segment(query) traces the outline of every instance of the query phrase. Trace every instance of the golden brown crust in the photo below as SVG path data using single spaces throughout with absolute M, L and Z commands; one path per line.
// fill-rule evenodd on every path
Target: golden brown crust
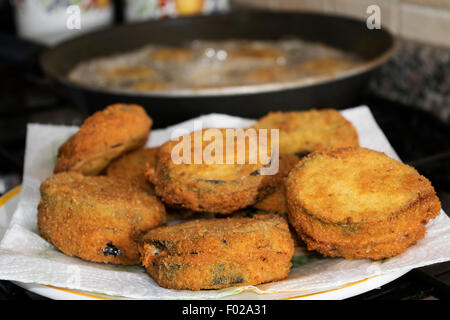
M 262 210 L 269 212 L 280 213 L 286 213 L 288 212 L 286 203 L 285 188 L 283 183 L 279 183 L 275 188 L 275 191 L 271 193 L 253 205 L 254 208 Z
M 41 200 L 38 207 L 38 225 L 41 235 L 65 254 L 91 261 L 126 265 L 139 263 L 139 257 L 135 238 L 141 233 L 164 223 L 166 218 L 164 207 L 160 201 L 138 186 L 120 178 L 103 176 L 93 177 L 84 176 L 78 173 L 67 172 L 57 174 L 43 182 L 40 189 L 41 193 Z M 120 249 L 120 254 L 116 255 L 107 253 L 115 253 L 109 249 Z
M 351 248 L 347 247 L 335 246 L 319 242 L 303 234 L 300 236 L 309 250 L 315 250 L 326 256 L 333 257 L 343 257 L 346 259 L 363 259 L 380 260 L 397 255 L 405 251 L 409 247 L 415 244 L 419 240 L 423 238 L 425 234 L 425 227 L 417 229 L 414 233 L 401 236 L 390 242 L 384 243 L 372 243 L 364 247 Z
M 418 226 L 426 225 L 430 219 L 435 217 L 440 208 L 440 203 L 436 196 L 429 196 L 428 198 L 418 200 L 407 209 L 378 222 L 366 223 L 340 224 L 330 223 L 324 222 L 305 213 L 295 215 L 291 215 L 291 224 L 297 228 L 301 228 L 302 232 L 315 240 L 332 245 L 337 245 L 342 247 L 357 248 L 366 246 L 372 243 L 385 243 L 393 241 L 400 235 L 412 234 L 416 231 Z
M 160 285 L 168 288 L 197 290 L 204 289 L 217 289 L 237 285 L 252 285 L 281 279 L 287 277 L 291 265 L 290 261 L 294 252 L 294 247 L 287 223 L 285 219 L 276 215 L 264 214 L 256 215 L 252 218 L 227 218 L 194 220 L 171 226 L 162 227 L 151 230 L 141 237 L 139 244 L 143 264 L 149 273 Z
M 126 152 L 143 146 L 147 140 L 152 124 L 152 120 L 148 116 L 143 108 L 137 105 L 114 104 L 101 111 L 95 113 L 90 117 L 85 120 L 79 131 L 75 134 L 58 149 L 58 160 L 55 167 L 55 173 L 66 171 L 72 171 L 79 172 L 86 175 L 95 175 L 99 173 L 114 159 Z
M 254 254 L 236 254 L 232 258 L 228 257 L 216 257 L 212 260 L 204 255 L 192 255 L 187 259 L 183 256 L 176 256 L 168 257 L 163 263 L 157 262 L 146 270 L 149 274 L 161 287 L 180 290 L 187 289 L 191 290 L 214 289 L 220 289 L 235 286 L 240 286 L 255 285 L 268 282 L 281 280 L 287 277 L 290 269 L 290 261 L 289 256 L 285 253 L 275 253 L 271 250 L 259 250 Z
M 200 212 L 207 212 L 228 214 L 234 211 L 251 205 L 270 192 L 281 178 L 280 174 L 268 175 L 261 175 L 260 171 L 265 165 L 260 162 L 251 165 L 248 160 L 243 164 L 183 164 L 175 164 L 172 159 L 172 151 L 181 140 L 175 140 L 166 143 L 160 147 L 156 168 L 149 168 L 146 174 L 147 178 L 155 185 L 156 194 L 161 197 L 166 204 L 185 208 Z M 195 141 L 195 133 L 191 133 L 191 141 Z M 217 129 L 222 132 L 225 140 L 225 129 Z M 207 148 L 206 141 L 202 147 Z M 194 150 L 194 142 L 191 149 Z M 204 139 L 205 129 L 202 136 Z
M 156 165 L 159 147 L 154 147 L 152 148 L 148 148 L 140 149 L 124 155 L 112 162 L 107 169 L 107 175 L 123 178 L 131 182 L 136 183 L 153 195 L 155 194 L 154 185 L 148 181 L 148 180 L 145 176 L 145 172 L 150 168 L 154 168 Z M 180 208 L 173 208 L 167 205 L 166 212 L 167 221 L 180 220 L 185 219 L 192 216 L 195 213 L 191 210 Z
M 253 207 L 250 207 L 234 212 L 230 215 L 226 216 L 218 214 L 211 216 L 213 217 L 206 216 L 200 218 L 215 218 L 234 217 L 232 218 L 238 217 L 242 218 L 243 217 L 249 218 L 257 216 L 259 217 L 262 215 L 276 215 L 284 219 L 288 223 L 290 234 L 291 232 L 291 238 L 293 239 L 295 248 L 300 247 L 305 247 L 305 246 L 297 234 L 293 226 L 289 224 L 288 216 L 287 212 L 277 212 L 268 210 L 264 210 Z
M 234 217 L 203 219 L 197 219 L 169 226 L 164 226 L 151 230 L 141 237 L 140 243 L 149 243 L 153 241 L 157 241 L 164 244 L 169 255 L 211 253 L 222 251 L 245 251 L 247 246 L 256 248 L 259 245 L 277 244 L 280 248 L 285 248 L 290 244 L 284 242 L 284 235 L 276 233 L 269 236 L 270 228 L 283 229 L 287 226 L 287 222 L 283 217 L 273 214 L 255 214 L 251 218 L 241 217 Z M 228 246 L 223 246 L 225 241 Z
M 147 165 L 151 167 L 156 166 L 158 147 L 148 148 L 141 149 L 128 153 L 113 161 L 108 167 L 106 171 L 108 176 L 120 177 L 136 183 L 149 190 L 149 192 L 154 193 L 154 188 L 145 177 L 145 173 L 147 169 Z
M 434 195 L 435 197 L 435 192 L 429 180 L 419 174 L 414 168 L 388 157 L 383 153 L 364 148 L 351 147 L 325 151 L 317 151 L 302 159 L 290 172 L 286 182 L 288 201 L 293 208 L 300 208 L 312 216 L 326 222 L 343 224 L 354 223 L 367 223 L 385 220 L 389 217 L 409 208 L 415 201 Z
M 402 252 L 424 236 L 426 223 L 440 213 L 440 203 L 429 181 L 412 168 L 388 157 L 382 153 L 367 149 L 354 147 L 315 152 L 302 159 L 290 173 L 285 183 L 288 202 L 289 220 L 299 235 L 305 242 L 309 250 L 316 250 L 328 256 L 342 256 L 348 259 L 360 258 L 379 259 L 389 257 Z
M 260 119 L 254 126 L 256 128 L 279 129 L 280 154 L 287 154 L 306 153 L 321 149 L 346 147 L 359 145 L 358 140 L 358 135 L 352 124 L 347 120 L 337 111 L 333 109 L 313 110 L 308 111 L 294 112 L 271 112 Z

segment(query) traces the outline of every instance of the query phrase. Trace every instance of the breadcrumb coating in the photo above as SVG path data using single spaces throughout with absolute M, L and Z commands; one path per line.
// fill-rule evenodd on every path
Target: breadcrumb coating
M 260 119 L 254 126 L 256 128 L 279 129 L 280 154 L 287 154 L 306 153 L 321 149 L 346 147 L 359 145 L 357 132 L 351 123 L 347 120 L 337 111 L 333 109 L 313 110 L 308 111 L 288 112 L 271 112 Z
M 277 215 L 263 214 L 248 218 L 232 217 L 194 220 L 170 226 L 166 226 L 154 229 L 142 236 L 139 245 L 143 264 L 150 275 L 162 286 L 167 288 L 196 290 L 205 289 L 217 289 L 237 285 L 254 285 L 265 282 L 283 279 L 288 275 L 291 265 L 290 261 L 294 252 L 294 243 L 289 232 L 289 228 L 285 219 Z
M 144 148 L 126 154 L 113 161 L 108 167 L 106 171 L 108 176 L 122 177 L 123 178 L 134 182 L 149 190 L 149 192 L 154 193 L 154 188 L 144 176 L 148 166 L 152 167 L 156 166 L 158 147 L 153 148 Z
M 430 182 L 413 168 L 388 157 L 383 153 L 364 148 L 351 147 L 332 150 L 314 152 L 301 160 L 289 174 L 285 182 L 289 217 L 290 222 L 311 250 L 317 250 L 327 256 L 342 256 L 348 259 L 360 258 L 381 259 L 400 253 L 424 236 L 426 223 L 440 213 L 440 203 Z
M 91 177 L 72 172 L 67 172 L 54 175 L 43 182 L 40 188 L 41 198 L 38 208 L 38 226 L 41 236 L 67 255 L 74 256 L 91 261 L 127 265 L 139 263 L 139 255 L 135 239 L 143 232 L 165 223 L 166 215 L 164 207 L 159 200 L 140 187 L 121 178 L 101 176 Z
M 58 150 L 58 160 L 55 166 L 54 172 L 74 171 L 87 175 L 96 175 L 106 168 L 111 161 L 128 151 L 142 147 L 145 143 L 148 137 L 152 123 L 152 119 L 148 116 L 143 108 L 137 105 L 115 104 L 95 113 L 84 121 L 78 132 L 68 139 Z
M 160 147 L 156 168 L 149 168 L 146 174 L 147 178 L 154 184 L 156 193 L 166 204 L 190 209 L 194 211 L 227 214 L 253 204 L 264 196 L 272 191 L 281 178 L 279 171 L 272 175 L 262 175 L 261 171 L 266 165 L 258 158 L 256 163 L 250 163 L 249 158 L 249 144 L 246 144 L 245 155 L 245 162 L 241 164 L 236 163 L 238 154 L 236 150 L 238 143 L 234 143 L 234 162 L 228 165 L 225 158 L 222 163 L 204 163 L 196 164 L 193 159 L 190 164 L 173 162 L 172 153 L 182 140 L 182 136 L 179 140 L 169 141 Z M 204 142 L 201 149 L 195 149 L 195 132 L 187 136 L 190 140 L 192 160 L 196 152 L 203 152 L 208 146 L 205 135 L 206 129 L 199 133 Z M 237 129 L 219 129 L 225 142 L 226 137 L 225 130 L 235 131 Z M 226 142 L 222 144 L 224 149 L 223 156 L 226 157 Z M 269 140 L 267 153 L 270 157 L 270 142 Z

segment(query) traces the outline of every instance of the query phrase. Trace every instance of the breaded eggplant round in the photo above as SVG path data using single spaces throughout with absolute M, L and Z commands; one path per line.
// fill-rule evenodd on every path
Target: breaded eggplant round
M 242 218 L 243 217 L 249 218 L 257 216 L 266 215 L 276 215 L 284 219 L 288 224 L 292 239 L 293 239 L 295 248 L 300 247 L 305 247 L 305 246 L 298 236 L 294 228 L 289 224 L 287 211 L 285 212 L 279 212 L 267 210 L 258 209 L 254 207 L 250 207 L 234 212 L 232 214 L 227 216 L 223 215 L 217 214 L 211 217 L 206 216 L 201 218 L 223 218 L 230 217 L 234 218 L 238 217 Z
M 253 204 L 264 196 L 272 191 L 281 178 L 278 170 L 272 174 L 262 174 L 263 170 L 270 168 L 278 156 L 271 154 L 271 146 L 270 135 L 267 141 L 261 142 L 266 148 L 260 147 L 260 139 L 254 144 L 249 143 L 239 144 L 238 139 L 234 137 L 234 150 L 231 146 L 227 151 L 227 134 L 236 136 L 241 132 L 236 129 L 216 129 L 212 130 L 206 129 L 169 141 L 161 146 L 158 155 L 158 160 L 155 168 L 149 168 L 147 175 L 148 179 L 154 184 L 156 193 L 167 205 L 190 209 L 194 211 L 227 214 Z M 186 149 L 191 155 L 186 157 L 186 161 L 173 161 L 173 153 L 177 154 L 183 144 L 187 145 Z M 206 161 L 205 154 L 219 155 L 219 150 L 224 150 L 220 158 L 222 163 L 213 159 Z M 264 160 L 258 155 L 254 162 L 249 156 L 255 151 L 257 156 L 260 151 L 268 157 Z M 216 138 L 222 142 L 220 148 L 214 149 Z M 239 165 L 238 155 L 244 155 L 243 161 Z M 230 155 L 231 162 L 227 163 L 226 155 Z M 215 132 L 217 136 L 206 137 Z M 199 161 L 195 164 L 195 157 L 199 157 Z M 254 130 L 256 137 L 258 137 L 258 130 Z M 201 141 L 201 145 L 195 141 Z
M 254 285 L 286 278 L 290 270 L 292 257 L 294 252 L 294 243 L 289 231 L 288 225 L 285 219 L 279 216 L 271 214 L 256 215 L 252 218 L 222 218 L 194 220 L 170 226 L 161 227 L 151 230 L 141 237 L 139 244 L 142 263 L 151 277 L 160 285 L 167 288 L 196 290 L 205 289 L 218 289 L 238 285 Z
M 254 126 L 256 128 L 264 128 L 279 129 L 280 154 L 298 154 L 302 156 L 307 153 L 321 149 L 347 147 L 359 145 L 357 132 L 351 123 L 347 120 L 337 111 L 333 109 L 325 109 L 323 110 L 316 110 L 293 112 L 271 112 L 260 119 Z
M 65 254 L 81 258 L 85 260 L 106 263 L 130 265 L 139 263 L 139 254 L 135 240 L 141 233 L 165 223 L 166 215 L 163 204 L 155 197 L 140 187 L 121 178 L 101 176 L 92 177 L 73 172 L 65 172 L 54 175 L 43 182 L 40 187 L 41 199 L 38 208 L 38 227 L 42 237 L 48 241 Z
M 84 121 L 79 131 L 67 140 L 58 150 L 58 160 L 55 166 L 54 172 L 74 171 L 87 175 L 96 175 L 106 168 L 111 161 L 128 151 L 142 147 L 145 143 L 148 137 L 152 124 L 152 120 L 147 114 L 143 108 L 137 105 L 115 104 L 95 113 Z
M 145 174 L 148 166 L 155 167 L 157 159 L 158 146 L 153 148 L 144 148 L 126 154 L 113 161 L 108 167 L 106 171 L 108 176 L 121 177 L 125 179 L 136 183 L 149 190 L 149 192 L 154 193 L 153 185 L 146 179 Z
M 426 223 L 440 213 L 440 203 L 430 182 L 413 168 L 391 158 L 382 153 L 365 148 L 351 147 L 325 151 L 316 151 L 301 160 L 289 174 L 285 182 L 289 216 L 289 220 L 310 250 L 316 250 L 327 256 L 342 256 L 348 259 L 359 258 L 367 258 L 377 260 L 393 256 L 402 252 L 424 236 Z

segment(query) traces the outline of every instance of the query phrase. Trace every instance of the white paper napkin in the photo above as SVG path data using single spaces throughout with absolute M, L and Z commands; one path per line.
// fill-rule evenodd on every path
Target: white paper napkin
M 292 268 L 289 277 L 285 280 L 256 286 L 236 287 L 220 290 L 194 291 L 165 289 L 156 284 L 144 271 L 141 266 L 118 266 L 88 262 L 64 255 L 40 237 L 37 228 L 37 206 L 40 198 L 39 187 L 42 181 L 52 174 L 57 148 L 79 128 L 75 127 L 28 124 L 23 183 L 18 206 L 10 221 L 4 223 L 0 228 L 8 228 L 0 244 L 0 279 L 13 280 L 29 283 L 37 283 L 132 298 L 149 299 L 179 299 L 220 298 L 246 291 L 252 291 L 259 294 L 285 292 L 296 292 L 304 294 L 338 287 L 348 283 L 385 273 L 406 271 L 416 267 L 450 260 L 450 220 L 443 211 L 427 225 L 426 237 L 402 254 L 383 261 L 333 259 L 329 258 L 311 259 L 309 263 Z M 398 159 L 397 155 L 376 123 L 368 108 L 364 106 L 345 110 L 341 113 L 357 128 L 361 146 L 384 152 L 389 156 Z M 157 146 L 170 139 L 173 132 L 178 129 L 194 130 L 194 120 L 201 120 L 204 128 L 211 127 L 248 127 L 255 121 L 221 114 L 209 114 L 165 129 L 152 131 L 147 146 Z M 415 143 L 408 141 L 404 143 Z

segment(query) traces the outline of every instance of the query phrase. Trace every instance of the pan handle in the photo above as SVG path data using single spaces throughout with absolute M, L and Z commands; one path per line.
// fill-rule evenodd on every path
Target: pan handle
M 47 47 L 29 40 L 26 40 L 10 34 L 0 33 L 0 62 L 5 62 L 9 64 L 13 64 L 14 66 L 22 69 L 26 69 L 37 70 L 39 67 L 39 56 Z

